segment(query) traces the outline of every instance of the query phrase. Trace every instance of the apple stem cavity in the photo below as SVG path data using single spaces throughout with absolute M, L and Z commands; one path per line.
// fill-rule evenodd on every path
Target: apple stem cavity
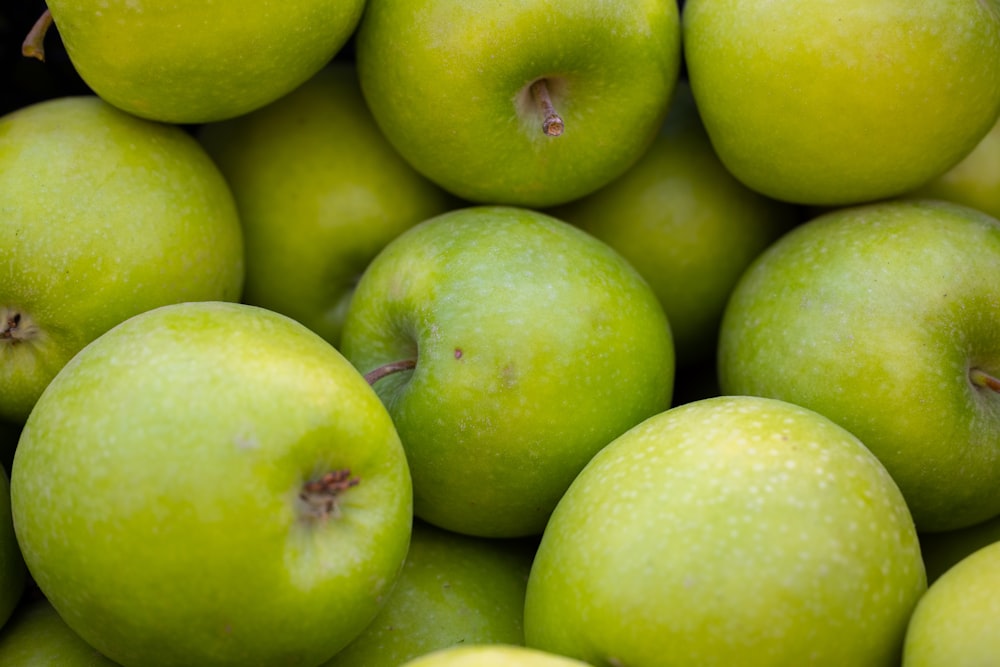
M 53 21 L 49 8 L 45 10 L 33 25 L 22 44 L 22 55 L 28 57 L 32 57 L 45 62 L 44 39 Z
M 395 373 L 407 370 L 412 370 L 416 365 L 416 360 L 412 359 L 406 359 L 385 364 L 374 369 L 365 374 L 364 377 L 369 385 L 373 385 L 382 378 Z
M 0 343 L 7 343 L 15 345 L 23 341 L 28 341 L 37 337 L 38 329 L 29 317 L 18 311 L 0 307 Z
M 1000 394 L 1000 379 L 978 368 L 974 368 L 970 370 L 970 379 L 975 386 L 989 389 Z
M 530 90 L 536 102 L 542 111 L 543 115 L 542 129 L 547 136 L 556 137 L 561 135 L 564 130 L 564 122 L 553 106 L 550 96 L 547 83 L 545 79 L 540 79 L 531 84 Z
M 358 485 L 361 480 L 357 477 L 352 477 L 349 469 L 340 469 L 328 472 L 317 478 L 304 483 L 299 493 L 299 498 L 303 503 L 308 516 L 319 519 L 340 518 L 340 510 L 338 500 L 338 496 L 348 489 Z

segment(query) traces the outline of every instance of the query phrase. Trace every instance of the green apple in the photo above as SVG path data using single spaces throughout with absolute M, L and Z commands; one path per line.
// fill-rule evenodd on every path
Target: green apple
M 405 663 L 402 667 L 588 667 L 585 663 L 537 650 L 515 645 L 467 645 L 438 650 Z
M 446 189 L 470 202 L 538 207 L 560 204 L 591 192 L 625 171 L 647 148 L 663 121 L 680 69 L 680 31 L 678 6 L 674 0 L 641 0 L 637 2 L 522 0 L 500 3 L 483 0 L 369 0 L 357 32 L 356 57 L 362 89 L 375 118 L 389 140 L 413 166 Z
M 882 460 L 901 488 L 921 532 L 958 529 L 1000 515 L 1000 279 L 1000 222 L 980 211 L 948 202 L 895 200 L 829 212 L 798 226 L 766 250 L 746 272 L 734 290 L 720 329 L 718 368 L 722 393 L 763 395 L 786 400 L 820 412 L 854 433 Z
M 406 450 L 413 478 L 415 515 L 444 529 L 486 537 L 514 537 L 541 533 L 551 511 L 573 478 L 597 450 L 643 419 L 670 406 L 675 361 L 668 321 L 651 288 L 620 255 L 601 241 L 571 225 L 527 208 L 478 206 L 451 211 L 414 226 L 389 243 L 371 263 L 359 282 L 345 322 L 340 350 L 370 379 L 392 416 Z
M 22 597 L 27 584 L 27 572 L 16 537 L 12 521 L 10 482 L 7 471 L 0 468 L 0 627 L 7 623 Z M 8 664 L 1 660 L 0 664 Z
M 896 666 L 910 612 L 927 587 L 916 531 L 903 497 L 887 471 L 856 437 L 818 413 L 772 398 L 722 396 L 689 403 L 654 416 L 616 439 L 593 458 L 564 494 L 542 536 L 528 581 L 524 620 L 527 645 L 607 667 L 666 667 L 670 665 L 831 665 Z
M 233 197 L 221 173 L 199 144 L 182 129 L 135 118 L 90 95 L 55 99 L 26 107 L 0 118 L 0 420 L 23 422 L 45 386 L 65 363 L 88 342 L 130 316 L 170 302 L 240 299 L 244 275 L 242 231 Z
M 921 551 L 925 565 L 928 581 L 932 583 L 953 566 L 972 553 L 995 542 L 1000 542 L 1000 515 L 968 527 L 949 531 L 920 534 Z
M 969 154 L 959 163 L 943 174 L 903 196 L 910 198 L 931 198 L 947 200 L 977 208 L 995 217 L 1000 218 L 1000 119 Z
M 775 239 L 799 219 L 797 209 L 754 192 L 735 179 L 718 159 L 701 124 L 687 83 L 680 83 L 663 129 L 645 155 L 629 171 L 597 192 L 546 212 L 583 228 L 615 248 L 646 278 L 658 296 L 671 323 L 678 365 L 687 366 L 714 357 L 717 330 L 728 295 L 746 266 Z
M 910 620 L 906 636 L 902 663 L 903 667 L 982 667 L 995 664 L 1000 653 L 1000 635 L 997 631 L 997 620 L 1000 613 L 1000 541 L 977 550 L 952 567 L 933 583 L 917 605 Z
M 687 0 L 683 12 L 684 57 L 692 89 L 707 130 L 723 163 L 746 185 L 774 198 L 808 204 L 838 206 L 900 195 L 947 171 L 967 155 L 991 128 L 1000 112 L 1000 6 L 993 0 L 801 0 L 797 2 L 746 2 L 739 0 Z
M 14 458 L 11 491 L 15 531 L 29 570 L 40 589 L 71 628 L 103 654 L 125 666 L 318 665 L 352 641 L 375 616 L 402 567 L 412 526 L 412 492 L 404 451 L 387 412 L 365 379 L 325 340 L 290 318 L 254 306 L 220 302 L 194 302 L 164 306 L 132 317 L 91 342 L 53 379 L 27 420 Z
M 493 540 L 462 535 L 440 529 L 417 519 L 414 523 L 410 546 L 402 572 L 378 616 L 350 645 L 326 663 L 323 667 L 397 667 L 406 661 L 442 648 L 464 644 L 495 644 L 524 645 L 523 614 L 526 583 L 534 552 L 535 540 Z
M 366 0 L 294 0 L 282 2 L 218 0 L 209 3 L 187 0 L 47 0 L 48 14 L 54 22 L 73 66 L 89 87 L 110 104 L 140 117 L 172 123 L 202 123 L 238 116 L 278 99 L 314 75 L 339 51 L 353 33 L 363 11 Z
M 47 600 L 41 597 L 27 602 L 18 607 L 11 619 L 0 631 L 0 663 L 7 667 L 40 667 L 44 665 L 63 667 L 116 667 L 115 663 L 88 644 L 66 624 Z
M 442 190 L 415 172 L 385 140 L 364 103 L 352 64 L 336 62 L 280 100 L 241 117 L 202 126 L 198 137 L 225 175 L 235 197 L 243 226 L 246 249 L 246 279 L 243 301 L 286 314 L 308 326 L 336 346 L 339 342 L 340 330 L 357 279 L 374 255 L 392 238 L 411 225 L 455 206 Z

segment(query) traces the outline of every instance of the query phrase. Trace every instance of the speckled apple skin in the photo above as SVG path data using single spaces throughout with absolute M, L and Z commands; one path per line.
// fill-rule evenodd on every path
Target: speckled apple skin
M 501 645 L 469 645 L 440 650 L 405 663 L 402 667 L 587 667 L 585 663 L 540 651 L 519 646 Z
M 598 453 L 564 494 L 543 535 L 529 579 L 525 611 L 526 644 L 604 666 L 663 667 L 678 665 L 864 665 L 889 667 L 898 663 L 907 618 L 927 585 L 914 525 L 899 490 L 878 460 L 853 436 L 821 415 L 775 399 L 723 396 L 685 404 L 643 422 Z

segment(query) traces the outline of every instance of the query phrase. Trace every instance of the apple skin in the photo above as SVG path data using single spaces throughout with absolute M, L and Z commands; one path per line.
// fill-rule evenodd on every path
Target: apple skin
M 921 532 L 951 530 L 974 524 L 1000 514 L 1000 393 L 974 380 L 977 373 L 1000 374 L 1000 222 L 980 211 L 947 202 L 897 200 L 829 212 L 798 226 L 764 252 L 745 273 L 731 295 L 720 330 L 718 369 L 722 393 L 768 396 L 793 402 L 820 412 L 854 433 L 879 457 L 900 486 Z
M 471 644 L 497 644 L 524 645 L 523 614 L 526 584 L 536 544 L 536 540 L 494 540 L 467 536 L 440 529 L 416 519 L 404 568 L 380 613 L 351 644 L 326 663 L 323 667 L 397 667 L 408 660 L 449 646 Z
M 497 645 L 467 645 L 438 650 L 405 663 L 400 667 L 588 667 L 585 663 L 534 649 L 519 646 Z
M 254 110 L 286 94 L 315 74 L 335 55 L 353 34 L 364 8 L 365 0 L 297 0 L 281 3 L 220 1 L 209 3 L 186 0 L 49 0 L 47 4 L 73 66 L 88 86 L 109 103 L 139 117 L 176 124 L 202 123 L 234 117 Z
M 7 331 L 15 317 L 20 322 L 12 336 L 0 333 L 0 419 L 22 423 L 47 383 L 66 362 L 89 341 L 130 316 L 168 303 L 208 300 L 237 301 L 241 296 L 244 274 L 242 231 L 233 197 L 221 173 L 198 143 L 180 128 L 138 119 L 114 108 L 93 95 L 43 101 L 0 118 L 0 316 L 0 330 Z
M 411 529 L 412 493 L 404 452 L 387 412 L 369 385 L 333 347 L 293 319 L 253 306 L 218 302 L 168 305 L 130 318 L 89 344 L 53 379 L 27 421 L 14 458 L 11 491 L 15 530 L 29 570 L 40 589 L 71 628 L 103 654 L 126 667 L 179 665 L 320 664 L 354 639 L 375 616 L 403 564 Z M 344 470 L 359 482 L 330 498 L 307 493 L 326 473 Z M 326 512 L 318 501 L 328 499 L 335 505 Z
M 740 0 L 687 0 L 683 10 L 684 57 L 693 92 L 707 130 L 724 165 L 746 185 L 774 198 L 805 204 L 840 206 L 900 195 L 945 172 L 961 160 L 991 128 L 1000 112 L 1000 10 L 995 2 L 980 0 L 815 0 L 747 3 Z
M 599 665 L 639 667 L 678 665 L 897 665 L 909 613 L 927 586 L 915 528 L 901 493 L 885 469 L 857 438 L 819 414 L 779 400 L 742 396 L 722 396 L 686 404 L 652 417 L 615 440 L 594 457 L 563 496 L 542 536 L 528 582 L 524 619 L 527 645 Z
M 418 174 L 390 146 L 373 121 L 360 92 L 353 65 L 336 61 L 280 100 L 241 117 L 202 126 L 198 138 L 227 179 L 237 203 L 246 246 L 246 279 L 243 301 L 280 312 L 298 320 L 337 346 L 340 332 L 354 286 L 367 264 L 387 242 L 413 224 L 458 206 L 453 198 Z
M 902 667 L 970 667 L 993 665 L 1000 654 L 1000 636 L 997 632 L 997 619 L 1000 615 L 1000 597 L 996 593 L 1000 588 L 1000 541 L 977 550 L 956 564 L 933 583 L 918 604 L 911 617 L 905 640 Z
M 640 160 L 624 174 L 596 192 L 545 212 L 578 226 L 616 248 L 653 287 L 671 323 L 678 366 L 690 366 L 714 357 L 718 328 L 728 295 L 746 266 L 771 243 L 800 219 L 798 208 L 764 197 L 736 180 L 719 161 L 702 126 L 688 85 L 682 81 L 677 87 L 666 122 L 657 138 Z
M 0 469 L 0 629 L 7 623 L 22 597 L 27 585 L 27 572 L 16 537 L 12 521 L 10 482 L 6 469 Z
M 963 528 L 950 531 L 920 534 L 921 550 L 929 583 L 932 583 L 953 566 L 975 551 L 995 542 L 1000 542 L 1000 515 L 982 522 Z
M 343 330 L 341 351 L 363 374 L 401 360 L 416 360 L 416 368 L 383 377 L 373 385 L 390 412 L 405 447 L 414 483 L 414 511 L 418 517 L 447 530 L 485 537 L 515 537 L 541 533 L 550 512 L 575 475 L 598 449 L 643 419 L 670 406 L 675 363 L 668 321 L 651 288 L 620 255 L 602 242 L 567 223 L 529 209 L 481 206 L 448 212 L 412 227 L 388 244 L 371 263 L 358 284 Z
M 101 654 L 88 644 L 65 623 L 47 600 L 41 597 L 26 602 L 18 607 L 8 623 L 0 631 L 0 663 L 8 667 L 31 667 L 45 665 L 57 665 L 61 667 L 116 667 L 116 663 Z
M 356 57 L 362 89 L 375 118 L 389 140 L 413 166 L 446 189 L 469 202 L 539 207 L 560 204 L 591 192 L 624 172 L 646 149 L 663 122 L 680 69 L 680 18 L 674 1 L 644 0 L 624 4 L 590 0 L 556 2 L 549 0 L 517 0 L 500 4 L 486 0 L 369 0 L 356 37 Z M 552 103 L 566 125 L 562 136 L 548 136 L 542 129 L 544 116 L 529 90 L 532 82 L 547 80 Z

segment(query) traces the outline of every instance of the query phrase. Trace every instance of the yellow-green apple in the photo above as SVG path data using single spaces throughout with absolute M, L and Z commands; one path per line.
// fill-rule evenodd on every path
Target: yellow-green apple
M 0 118 L 0 419 L 22 423 L 47 383 L 81 347 L 122 320 L 151 308 L 175 302 L 240 299 L 244 273 L 242 233 L 233 197 L 221 173 L 198 143 L 180 128 L 135 118 L 91 95 L 43 101 Z
M 369 378 L 391 414 L 405 448 L 413 478 L 415 515 L 442 528 L 484 537 L 513 537 L 540 533 L 553 507 L 574 477 L 596 451 L 639 421 L 670 406 L 675 361 L 668 321 L 651 288 L 625 259 L 603 242 L 569 224 L 533 210 L 513 207 L 474 206 L 447 212 L 410 228 L 392 241 L 374 259 L 360 279 L 344 325 L 340 350 Z
M 0 628 L 8 621 L 21 599 L 26 587 L 27 572 L 16 537 L 12 521 L 10 482 L 6 469 L 0 469 Z
M 468 536 L 440 529 L 417 519 L 413 527 L 410 546 L 402 572 L 379 614 L 351 644 L 326 663 L 323 667 L 397 667 L 406 661 L 442 648 L 465 644 L 495 644 L 524 645 L 523 614 L 526 584 L 536 544 L 535 539 L 497 540 Z
M 746 185 L 775 198 L 807 204 L 835 206 L 860 203 L 902 194 L 945 172 L 971 151 L 993 125 L 1000 110 L 1000 7 L 995 0 L 800 0 L 796 2 L 744 2 L 740 0 L 687 0 L 683 10 L 684 58 L 694 95 L 710 138 L 724 164 Z
M 401 667 L 588 667 L 585 663 L 547 652 L 515 645 L 465 645 L 439 650 L 407 662 Z
M 208 3 L 191 0 L 48 0 L 46 14 L 54 23 L 73 66 L 88 86 L 106 101 L 136 116 L 172 123 L 202 123 L 238 116 L 280 98 L 308 79 L 332 59 L 354 32 L 364 8 L 365 0 L 297 0 L 286 2 L 218 0 Z
M 798 219 L 798 210 L 790 205 L 764 197 L 736 180 L 718 159 L 700 121 L 688 85 L 682 82 L 678 87 L 664 128 L 642 158 L 621 177 L 594 193 L 546 212 L 580 227 L 611 245 L 633 264 L 654 289 L 670 321 L 679 366 L 689 366 L 714 357 L 718 325 L 730 291 L 750 261 Z
M 995 542 L 1000 542 L 1000 515 L 985 521 L 963 528 L 947 531 L 920 534 L 921 551 L 929 583 L 933 583 L 946 571 L 972 553 Z
M 1000 653 L 1000 635 L 997 631 L 997 620 L 1000 616 L 1000 541 L 973 552 L 952 567 L 931 585 L 914 610 L 907 629 L 902 663 L 902 667 L 983 667 L 995 664 Z
M 718 371 L 722 393 L 777 397 L 818 411 L 853 432 L 880 458 L 901 488 L 921 533 L 965 527 L 1000 514 L 1000 279 L 1000 222 L 980 211 L 949 202 L 893 200 L 828 212 L 796 227 L 763 252 L 735 286 L 720 329 Z
M 26 601 L 18 607 L 8 623 L 0 631 L 0 663 L 7 667 L 32 667 L 46 665 L 62 667 L 117 667 L 115 663 L 88 644 L 66 624 L 47 600 L 41 597 Z
M 904 195 L 909 198 L 930 198 L 947 200 L 973 207 L 1000 218 L 1000 119 L 996 124 L 963 160 L 943 174 Z
M 364 378 L 328 342 L 290 318 L 258 307 L 222 302 L 192 302 L 165 306 L 131 317 L 87 345 L 53 379 L 27 420 L 14 459 L 11 494 L 16 535 L 29 570 L 39 588 L 71 628 L 103 654 L 125 666 L 319 665 L 353 640 L 375 616 L 402 567 L 412 526 L 412 491 L 404 453 L 388 413 Z
M 198 137 L 227 179 L 237 203 L 246 246 L 246 279 L 242 301 L 280 312 L 300 321 L 336 346 L 339 342 L 340 330 L 355 283 L 369 261 L 392 238 L 411 225 L 454 207 L 453 198 L 414 171 L 390 146 L 373 121 L 358 87 L 353 65 L 338 60 L 296 90 L 264 108 L 236 118 L 202 126 Z
M 616 439 L 592 459 L 563 496 L 544 531 L 528 581 L 524 620 L 527 645 L 606 667 L 665 667 L 669 665 L 862 665 L 892 667 L 898 663 L 907 621 L 926 584 L 915 527 L 902 495 L 885 468 L 856 437 L 816 412 L 782 401 L 748 396 L 722 396 L 689 403 L 656 415 Z
M 634 2 L 526 0 L 498 3 L 481 0 L 369 0 L 357 31 L 356 56 L 362 90 L 378 124 L 403 157 L 434 182 L 470 202 L 538 207 L 563 203 L 597 189 L 625 171 L 647 148 L 663 121 L 680 69 L 680 32 L 678 7 L 674 0 L 641 0 Z

